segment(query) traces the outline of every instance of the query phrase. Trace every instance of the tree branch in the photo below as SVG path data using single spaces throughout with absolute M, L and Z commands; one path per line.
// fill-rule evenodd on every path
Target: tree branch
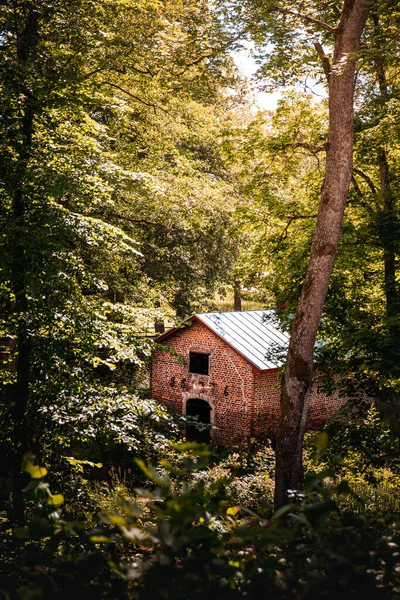
M 376 195 L 376 189 L 370 177 L 359 169 L 355 168 L 353 168 L 353 173 L 355 173 L 357 174 L 364 179 L 370 188 L 372 192 L 373 195 Z
M 370 214 L 373 212 L 371 207 L 365 200 L 357 181 L 353 174 L 352 179 L 352 181 L 354 189 L 356 193 L 359 203 L 359 205 L 367 210 Z
M 314 41 L 313 43 L 316 51 L 322 63 L 323 68 L 328 84 L 330 79 L 331 66 L 329 58 L 326 54 L 320 42 L 318 41 Z
M 125 67 L 109 66 L 102 66 L 104 67 L 99 67 L 85 74 L 83 77 L 84 80 L 88 79 L 94 75 L 105 71 L 110 72 L 110 71 L 115 72 L 119 74 L 125 75 L 127 73 L 127 69 Z M 150 71 L 146 71 L 138 68 L 131 65 L 129 68 L 136 72 L 144 75 L 148 75 L 152 77 L 154 76 Z
M 310 144 L 306 142 L 292 142 L 294 143 L 289 143 L 283 144 L 277 149 L 282 150 L 284 150 L 288 148 L 296 149 L 297 148 L 302 148 L 308 150 L 311 154 L 315 155 L 320 152 L 327 151 L 327 143 L 323 145 L 317 146 Z
M 216 54 L 211 52 L 211 53 L 204 54 L 189 62 L 185 64 L 184 68 L 179 72 L 177 74 L 178 77 L 182 76 L 190 67 L 194 66 L 200 63 L 207 58 L 209 58 L 215 56 Z
M 100 84 L 98 85 L 108 85 L 115 88 L 119 90 L 128 96 L 132 98 L 138 102 L 143 104 L 149 107 L 160 110 L 168 115 L 169 115 L 169 112 L 165 109 L 159 105 L 152 103 L 150 103 L 146 101 L 118 85 L 112 82 L 108 81 L 103 81 L 98 83 Z
M 293 221 L 301 219 L 315 219 L 317 216 L 317 214 L 311 215 L 305 215 L 297 214 L 295 215 L 287 216 L 287 223 L 277 242 L 275 249 L 277 249 L 282 241 L 287 238 L 288 234 L 288 230 Z
M 323 29 L 331 33 L 335 33 L 337 28 L 330 25 L 326 23 L 315 17 L 296 11 L 288 9 L 281 9 L 280 12 L 284 14 L 289 14 L 300 18 L 306 21 L 317 25 Z
M 225 43 L 217 47 L 210 46 L 206 48 L 209 52 L 205 53 L 194 59 L 184 64 L 184 69 L 178 73 L 178 77 L 179 76 L 183 75 L 187 69 L 200 63 L 205 59 L 218 56 L 222 52 L 228 48 L 233 44 L 243 37 L 243 34 L 248 30 L 245 27 L 239 34 L 231 39 Z

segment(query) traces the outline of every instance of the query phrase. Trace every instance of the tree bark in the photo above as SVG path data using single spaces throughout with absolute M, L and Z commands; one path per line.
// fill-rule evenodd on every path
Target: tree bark
M 14 225 L 14 233 L 10 249 L 11 261 L 11 286 L 15 299 L 13 310 L 17 320 L 16 343 L 17 352 L 15 372 L 16 380 L 11 393 L 11 400 L 13 411 L 13 458 L 11 467 L 12 471 L 12 512 L 11 519 L 14 526 L 20 526 L 25 522 L 24 503 L 22 493 L 23 481 L 21 470 L 23 454 L 27 451 L 28 438 L 27 411 L 29 402 L 30 372 L 32 345 L 28 330 L 27 316 L 28 312 L 28 287 L 27 276 L 28 270 L 26 240 L 27 231 L 26 214 L 28 209 L 25 191 L 26 174 L 31 155 L 32 139 L 36 105 L 36 100 L 29 86 L 24 80 L 24 72 L 36 48 L 38 37 L 38 24 L 39 14 L 29 2 L 24 30 L 17 36 L 17 58 L 21 68 L 21 79 L 16 81 L 16 92 L 23 100 L 20 124 L 20 142 L 18 146 L 18 160 L 13 179 L 15 185 L 12 202 L 12 210 Z
M 382 217 L 380 225 L 380 234 L 384 255 L 384 286 L 386 305 L 386 314 L 389 319 L 397 317 L 399 311 L 398 300 L 398 293 L 396 279 L 396 219 L 394 201 L 393 195 L 391 190 L 390 175 L 386 152 L 384 148 L 380 148 L 378 152 L 378 157 L 380 177 L 380 189 L 383 203 L 382 212 Z
M 305 280 L 292 329 L 285 371 L 281 381 L 280 417 L 276 453 L 275 508 L 279 507 L 286 503 L 290 490 L 302 489 L 303 474 L 302 455 L 304 435 L 312 383 L 314 350 L 316 336 L 333 268 L 337 248 L 341 234 L 344 211 L 352 175 L 354 93 L 355 57 L 371 4 L 368 0 L 344 0 L 339 26 L 335 30 L 335 42 L 331 73 L 329 79 L 329 130 L 325 177 L 322 188 L 316 226 Z
M 385 148 L 381 145 L 378 149 L 378 158 L 380 181 L 380 188 L 382 204 L 382 219 L 380 225 L 380 236 L 384 254 L 384 288 L 386 303 L 386 314 L 389 319 L 398 317 L 399 311 L 399 301 L 396 280 L 396 239 L 397 227 L 395 209 L 395 200 L 392 193 L 390 172 Z M 375 57 L 374 62 L 381 103 L 384 110 L 389 98 L 389 94 L 382 49 L 382 42 L 378 12 L 373 11 L 372 18 L 374 25 Z M 392 333 L 396 334 L 396 330 Z
M 240 293 L 240 281 L 236 280 L 234 282 L 234 311 L 242 311 L 242 299 Z

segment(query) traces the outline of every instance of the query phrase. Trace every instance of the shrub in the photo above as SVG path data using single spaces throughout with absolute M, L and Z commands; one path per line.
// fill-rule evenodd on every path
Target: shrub
M 269 520 L 243 518 L 239 507 L 230 505 L 226 498 L 217 502 L 212 499 L 222 494 L 210 495 L 203 480 L 194 475 L 206 469 L 208 450 L 191 444 L 178 445 L 184 456 L 178 467 L 164 460 L 162 465 L 165 475 L 140 463 L 145 475 L 150 478 L 151 489 L 137 491 L 136 502 L 125 501 L 123 514 L 109 511 L 100 515 L 97 530 L 85 530 L 83 524 L 63 522 L 52 503 L 52 495 L 32 462 L 26 462 L 33 478 L 26 492 L 42 501 L 29 525 L 19 533 L 26 541 L 20 556 L 24 566 L 19 573 L 20 581 L 16 597 L 25 600 L 35 597 L 65 599 L 74 593 L 79 597 L 128 600 L 194 600 L 206 597 L 230 600 L 274 597 L 279 600 L 356 599 L 366 595 L 377 600 L 389 600 L 400 592 L 400 535 L 395 526 L 387 527 L 384 535 L 377 535 L 366 518 L 341 509 L 336 497 L 353 495 L 346 482 L 339 483 L 329 471 L 307 477 L 308 490 L 301 504 L 285 506 Z M 216 479 L 208 488 L 225 486 L 223 480 Z M 152 520 L 143 519 L 143 504 Z M 333 481 L 333 485 L 325 485 L 327 478 Z M 174 483 L 168 473 L 173 473 Z
M 329 470 L 340 480 L 346 480 L 353 493 L 347 496 L 341 496 L 338 500 L 343 510 L 350 510 L 357 514 L 391 520 L 396 515 L 400 515 L 400 467 L 397 449 L 388 430 L 382 422 L 377 411 L 373 405 L 362 404 L 345 407 L 327 427 L 322 435 L 308 434 L 306 445 L 306 466 L 320 471 Z M 318 438 L 322 441 L 322 445 L 318 442 Z
M 252 443 L 233 449 L 215 464 L 203 471 L 198 471 L 194 476 L 195 481 L 203 481 L 205 489 L 214 500 L 226 498 L 233 504 L 245 509 L 263 514 L 271 513 L 273 505 L 273 489 L 274 453 L 269 443 L 263 445 Z M 214 485 L 215 481 L 221 481 L 224 485 L 217 488 Z

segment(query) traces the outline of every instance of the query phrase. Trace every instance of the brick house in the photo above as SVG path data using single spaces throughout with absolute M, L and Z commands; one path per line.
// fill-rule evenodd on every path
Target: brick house
M 215 427 L 203 434 L 202 441 L 209 441 L 210 434 L 212 443 L 220 445 L 230 445 L 249 438 L 263 439 L 275 437 L 279 413 L 280 380 L 279 369 L 281 362 L 271 351 L 275 348 L 287 348 L 288 336 L 271 320 L 274 311 L 244 311 L 234 312 L 197 314 L 186 321 L 183 326 L 172 329 L 157 338 L 157 342 L 168 347 L 172 352 L 157 350 L 152 361 L 151 380 L 151 390 L 152 398 L 169 406 L 184 414 L 196 416 L 200 422 L 209 423 Z M 316 384 L 311 395 L 307 429 L 319 429 L 345 401 L 334 394 L 329 396 L 319 392 Z

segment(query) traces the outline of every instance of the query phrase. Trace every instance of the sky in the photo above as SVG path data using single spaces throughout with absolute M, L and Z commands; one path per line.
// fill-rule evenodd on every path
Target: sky
M 260 107 L 261 109 L 274 111 L 276 109 L 278 100 L 281 96 L 281 92 L 267 93 L 257 90 L 255 83 L 250 81 L 252 76 L 256 71 L 258 67 L 253 57 L 252 58 L 250 48 L 245 48 L 232 54 L 232 57 L 241 74 L 245 76 L 249 79 L 251 88 L 252 88 L 256 105 Z
M 260 109 L 275 111 L 277 106 L 278 101 L 282 96 L 282 91 L 268 93 L 257 90 L 256 83 L 251 81 L 251 79 L 258 67 L 254 59 L 251 54 L 251 46 L 249 43 L 249 46 L 232 54 L 233 59 L 240 72 L 249 79 L 250 86 L 253 91 L 255 103 Z M 326 98 L 326 90 L 322 85 L 308 81 L 308 91 L 315 93 L 315 99 L 319 99 Z

